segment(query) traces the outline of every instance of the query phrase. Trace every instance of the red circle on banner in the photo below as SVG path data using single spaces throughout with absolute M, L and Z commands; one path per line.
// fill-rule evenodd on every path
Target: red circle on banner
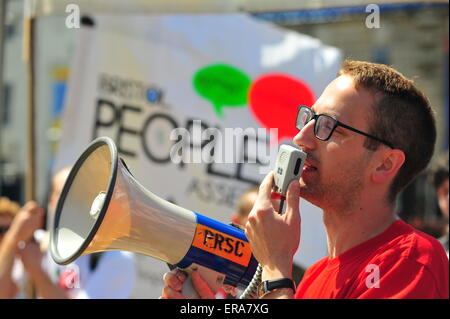
M 283 74 L 269 74 L 260 77 L 253 82 L 249 91 L 249 102 L 250 108 L 255 117 L 260 124 L 267 129 L 274 128 L 278 128 L 278 142 L 286 138 L 293 138 L 298 132 L 295 126 L 297 111 L 299 105 L 306 105 L 311 107 L 315 101 L 315 97 L 311 88 L 304 82 L 291 76 Z

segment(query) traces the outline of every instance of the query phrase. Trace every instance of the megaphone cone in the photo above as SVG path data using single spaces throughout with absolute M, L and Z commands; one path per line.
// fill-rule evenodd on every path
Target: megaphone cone
M 224 275 L 224 283 L 240 287 L 247 286 L 256 270 L 257 264 L 243 231 L 173 204 L 160 198 L 143 187 L 131 174 L 123 160 L 119 159 L 114 142 L 109 138 L 101 137 L 91 143 L 76 162 L 67 179 L 57 205 L 51 235 L 50 253 L 57 264 L 68 264 L 80 256 L 100 251 L 115 250 L 125 250 L 150 256 L 183 268 L 196 264 L 211 269 Z

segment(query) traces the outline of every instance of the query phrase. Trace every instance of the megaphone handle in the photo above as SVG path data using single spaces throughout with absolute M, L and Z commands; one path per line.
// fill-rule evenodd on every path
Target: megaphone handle
M 197 271 L 200 275 L 206 282 L 211 289 L 213 293 L 216 293 L 221 286 L 222 288 L 225 277 L 223 274 L 208 268 L 201 266 L 197 264 L 194 264 L 189 267 L 182 270 L 188 274 L 187 278 L 183 285 L 182 294 L 188 299 L 197 299 L 201 298 L 200 296 L 194 287 L 191 275 L 193 271 Z
M 185 282 L 183 283 L 182 294 L 186 299 L 199 299 L 201 298 L 199 294 L 197 292 L 193 285 L 192 279 L 190 275 L 188 275 Z
M 188 268 L 177 268 L 179 269 L 183 271 L 186 275 L 186 279 L 184 283 L 183 282 L 182 295 L 187 299 L 199 299 L 200 297 L 193 285 L 190 274 L 191 274 L 192 270 L 188 267 Z M 173 264 L 167 263 L 168 266 L 170 270 L 176 269 L 177 267 L 177 266 Z

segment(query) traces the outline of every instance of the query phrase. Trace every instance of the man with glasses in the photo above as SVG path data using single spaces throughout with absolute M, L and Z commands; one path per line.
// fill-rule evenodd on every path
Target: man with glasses
M 442 245 L 435 239 L 414 229 L 399 219 L 393 209 L 397 194 L 427 166 L 433 154 L 436 134 L 433 112 L 425 95 L 408 79 L 395 70 L 384 65 L 357 61 L 346 61 L 335 80 L 330 83 L 312 107 L 300 106 L 296 122 L 299 132 L 292 141 L 308 154 L 301 179 L 291 183 L 287 193 L 285 215 L 280 215 L 274 210 L 271 199 L 273 174 L 268 174 L 261 184 L 257 200 L 248 218 L 245 230 L 255 256 L 263 268 L 261 298 L 449 298 L 448 285 L 449 262 Z M 327 230 L 328 256 L 309 267 L 297 288 L 292 281 L 293 254 L 299 249 L 300 231 L 299 196 L 323 209 L 323 221 Z M 178 273 L 173 272 L 165 276 L 164 298 L 180 297 Z

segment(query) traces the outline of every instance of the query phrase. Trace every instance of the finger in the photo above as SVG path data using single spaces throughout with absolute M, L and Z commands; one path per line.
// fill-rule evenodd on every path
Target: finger
M 42 207 L 38 207 L 36 210 L 36 213 L 41 217 L 43 217 L 45 215 L 45 211 Z
M 223 286 L 223 290 L 228 294 L 232 295 L 232 296 L 236 297 L 236 287 L 230 285 L 224 284 Z
M 286 200 L 287 204 L 286 211 L 286 216 L 287 220 L 293 220 L 296 218 L 300 218 L 299 206 L 300 196 L 300 186 L 299 181 L 295 180 L 290 183 L 287 192 Z
M 245 225 L 244 229 L 244 233 L 247 239 L 250 240 L 252 239 L 252 225 L 250 220 L 248 220 Z
M 26 220 L 30 228 L 31 229 L 35 230 L 40 229 L 43 227 L 44 223 L 44 210 L 37 206 L 31 210 L 27 216 Z
M 278 212 L 279 210 L 280 204 L 280 200 L 271 200 L 271 203 L 274 210 Z
M 259 188 L 258 195 L 258 200 L 265 201 L 270 200 L 272 191 L 273 179 L 273 172 L 269 172 L 271 173 L 268 173 L 262 182 Z
M 39 229 L 43 228 L 44 224 L 44 220 L 45 212 L 43 208 L 37 206 L 35 214 L 36 222 L 36 228 Z
M 178 268 L 175 268 L 175 274 L 178 279 L 182 283 L 184 283 L 185 282 L 187 278 L 187 274 L 185 272 Z
M 166 285 L 175 290 L 180 291 L 182 290 L 182 285 L 185 280 L 185 276 L 180 270 L 176 269 L 172 270 L 173 271 L 168 272 L 163 275 L 163 280 L 165 284 Z
M 201 276 L 198 271 L 194 271 L 191 273 L 191 277 L 192 283 L 195 289 L 198 293 L 201 298 L 204 299 L 215 299 L 215 295 L 214 293 L 208 284 Z
M 36 202 L 34 201 L 28 201 L 23 207 L 23 209 L 30 212 L 34 212 L 35 209 L 39 207 L 38 206 Z
M 164 286 L 162 290 L 162 294 L 161 299 L 185 299 L 184 297 L 180 292 L 175 290 L 168 286 Z
M 21 211 L 21 215 L 26 219 L 38 220 L 42 220 L 45 214 L 45 212 L 43 208 L 39 206 L 36 202 L 32 201 L 28 201 L 22 208 Z
M 34 202 L 30 202 L 30 205 L 26 207 L 26 209 L 29 213 L 31 217 L 32 216 L 37 219 L 42 218 L 45 214 L 45 212 L 43 208 L 39 206 Z

